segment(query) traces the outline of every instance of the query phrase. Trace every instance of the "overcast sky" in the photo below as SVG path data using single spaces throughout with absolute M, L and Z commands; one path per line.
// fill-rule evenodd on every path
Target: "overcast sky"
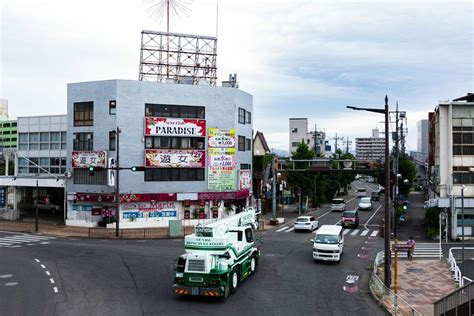
M 387 93 L 392 111 L 398 99 L 400 109 L 408 112 L 408 149 L 416 150 L 416 123 L 434 109 L 438 101 L 452 99 L 474 91 L 473 7 L 473 1 L 440 1 L 416 0 L 391 2 L 382 0 L 364 1 L 312 0 L 195 0 L 189 6 L 188 16 L 171 16 L 171 32 L 216 36 L 216 5 L 219 1 L 218 54 L 218 81 L 227 80 L 229 73 L 238 73 L 239 88 L 254 95 L 254 130 L 263 131 L 271 148 L 288 150 L 288 118 L 293 117 L 308 117 L 311 127 L 325 130 L 329 139 L 337 135 L 350 138 L 371 136 L 371 128 L 383 128 L 383 116 L 366 112 L 356 112 L 346 109 L 347 105 L 366 107 L 382 107 Z M 138 71 L 141 29 L 165 31 L 165 20 L 158 21 L 149 16 L 146 3 L 140 0 L 0 0 L 0 99 L 8 99 L 10 116 L 66 114 L 66 85 L 70 82 L 91 81 L 109 79 L 138 79 Z

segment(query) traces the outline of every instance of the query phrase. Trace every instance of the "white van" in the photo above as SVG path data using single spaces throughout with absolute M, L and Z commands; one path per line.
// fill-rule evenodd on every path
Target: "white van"
M 346 209 L 346 204 L 344 200 L 345 199 L 339 198 L 334 198 L 331 202 L 331 211 L 345 211 Z
M 344 242 L 343 228 L 338 225 L 323 225 L 315 232 L 315 238 L 311 240 L 313 247 L 313 257 L 314 261 L 320 260 L 327 261 L 335 261 L 340 262 L 342 254 L 343 254 Z
M 361 188 L 357 189 L 357 196 L 358 198 L 362 197 L 366 197 L 366 190 L 364 188 Z

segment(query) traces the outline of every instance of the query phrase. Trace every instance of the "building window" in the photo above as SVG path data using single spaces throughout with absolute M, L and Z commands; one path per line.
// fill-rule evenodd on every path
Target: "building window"
M 36 144 L 39 140 L 39 134 L 37 133 L 30 133 L 29 136 L 29 141 L 30 143 L 35 142 Z
M 246 114 L 246 113 L 245 109 L 241 108 L 238 108 L 238 123 L 245 124 L 246 120 L 245 118 Z
M 148 149 L 204 149 L 205 138 L 201 137 L 179 137 L 157 136 L 151 136 L 149 137 L 145 137 L 145 148 Z
M 28 133 L 19 133 L 18 136 L 19 134 L 18 139 L 19 137 L 19 142 L 28 142 Z
M 116 149 L 116 131 L 109 131 L 109 150 L 111 151 L 115 151 Z
M 238 139 L 238 151 L 245 151 L 245 140 L 246 140 L 245 136 L 240 136 L 239 134 Z
M 152 104 L 147 103 L 145 106 L 145 116 L 158 117 L 167 117 L 186 118 L 190 118 L 205 119 L 205 108 L 200 106 L 194 106 L 174 105 Z
M 111 100 L 110 102 L 109 100 L 109 115 L 116 115 L 116 102 L 115 100 Z
M 240 169 L 243 170 L 250 170 L 251 168 L 251 164 L 240 164 Z
M 301 143 L 297 142 L 292 142 L 292 147 L 299 147 L 297 146 Z
M 246 122 L 247 124 L 251 124 L 251 112 L 247 111 L 246 114 Z
M 204 168 L 157 168 L 155 169 L 145 169 L 145 181 L 204 181 Z
M 251 149 L 251 139 L 246 139 L 246 150 L 250 151 Z
M 74 184 L 95 185 L 106 185 L 107 183 L 107 170 L 97 170 L 94 172 L 94 176 L 91 176 L 88 169 L 81 169 L 77 168 L 73 170 L 73 180 Z
M 457 126 L 453 128 L 453 155 L 474 155 L 474 133 L 472 130 L 472 126 L 465 126 L 461 127 Z
M 76 102 L 78 103 L 74 103 L 74 126 L 93 126 L 93 102 Z
M 73 140 L 73 150 L 93 150 L 93 133 L 74 133 Z
M 298 128 L 292 128 L 291 132 L 293 133 L 297 133 L 298 132 Z

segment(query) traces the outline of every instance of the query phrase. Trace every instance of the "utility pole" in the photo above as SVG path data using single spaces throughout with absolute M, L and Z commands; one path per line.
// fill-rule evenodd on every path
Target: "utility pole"
M 396 129 L 395 136 L 396 134 L 395 145 L 395 155 L 394 168 L 395 180 L 393 193 L 394 205 L 393 225 L 393 229 L 394 237 L 398 236 L 397 235 L 397 218 L 396 218 L 398 206 L 398 174 L 399 152 L 399 133 L 398 127 L 399 122 L 398 101 L 396 103 Z
M 275 167 L 276 160 L 275 156 L 272 160 L 273 175 L 272 184 L 272 215 L 273 219 L 276 219 L 276 184 L 277 174 L 277 170 Z
M 115 133 L 116 133 L 116 164 L 115 168 L 116 172 L 116 184 L 115 191 L 116 213 L 116 237 L 120 236 L 119 228 L 120 216 L 120 203 L 119 199 L 120 195 L 120 188 L 119 183 L 120 179 L 119 170 L 120 172 L 119 157 L 119 136 L 121 132 L 120 128 L 117 126 Z
M 338 140 L 342 140 L 341 141 L 345 139 L 342 137 L 338 137 L 336 132 L 336 137 L 332 139 L 335 140 L 335 154 L 337 155 L 337 153 L 338 145 L 337 147 Z M 335 157 L 338 158 L 337 156 Z
M 405 154 L 405 145 L 404 136 L 404 132 L 403 121 L 401 124 L 400 130 L 401 148 L 401 153 L 404 154 Z
M 38 216 L 39 208 L 38 210 L 39 200 L 39 193 L 38 182 L 38 178 L 36 181 L 36 198 L 35 215 L 35 232 L 38 233 Z M 39 173 L 38 176 L 39 178 Z

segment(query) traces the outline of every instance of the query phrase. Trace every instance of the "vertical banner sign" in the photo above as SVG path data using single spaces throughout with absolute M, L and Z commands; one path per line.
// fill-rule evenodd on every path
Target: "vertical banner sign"
M 252 188 L 252 175 L 251 170 L 241 170 L 240 173 L 239 181 L 240 183 L 240 190 L 247 189 L 251 190 Z
M 5 208 L 7 204 L 7 191 L 5 186 L 0 186 L 0 208 Z
M 228 129 L 208 128 L 208 190 L 219 191 L 236 190 L 235 145 L 235 128 Z
M 115 185 L 116 170 L 115 172 L 114 168 L 116 168 L 116 165 L 115 159 L 114 157 L 110 157 L 109 159 L 108 157 L 108 168 L 107 172 L 108 176 L 108 186 L 112 186 L 113 188 Z

